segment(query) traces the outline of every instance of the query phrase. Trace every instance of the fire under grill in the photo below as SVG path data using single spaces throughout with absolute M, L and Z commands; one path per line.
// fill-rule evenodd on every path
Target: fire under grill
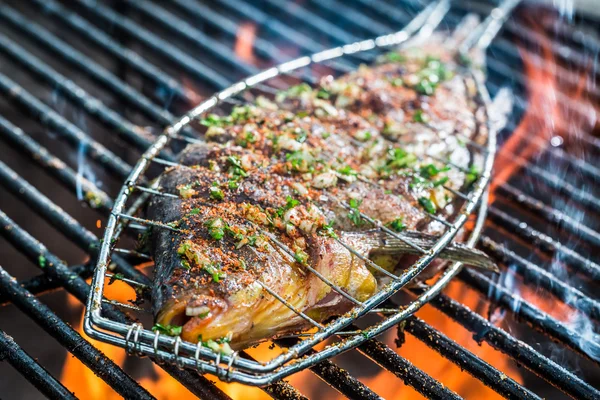
M 169 359 L 154 359 L 156 365 L 128 357 L 99 342 L 93 342 L 67 323 L 80 321 L 65 308 L 65 291 L 79 302 L 86 303 L 104 228 L 120 189 L 139 158 L 179 116 L 232 84 L 269 67 L 334 47 L 396 32 L 408 26 L 408 33 L 424 14 L 444 9 L 444 3 L 375 0 L 282 2 L 275 0 L 247 2 L 241 0 L 152 2 L 143 0 L 119 2 L 34 0 L 4 2 L 0 7 L 0 93 L 0 135 L 3 150 L 0 157 L 2 244 L 0 354 L 7 377 L 17 371 L 42 393 L 53 398 L 89 397 L 69 385 L 75 382 L 52 358 L 61 353 L 45 353 L 39 348 L 64 348 L 124 398 L 167 398 L 153 383 L 166 372 L 199 398 L 248 397 L 252 389 L 211 383 L 211 377 L 178 367 L 178 350 Z M 479 245 L 500 264 L 502 272 L 497 276 L 465 268 L 443 293 L 431 299 L 428 306 L 393 329 L 333 359 L 321 361 L 290 377 L 261 387 L 272 398 L 324 397 L 326 393 L 355 398 L 391 397 L 412 388 L 423 396 L 443 399 L 477 396 L 472 382 L 500 396 L 510 398 L 599 398 L 600 352 L 598 291 L 600 230 L 598 109 L 597 62 L 600 34 L 595 18 L 527 3 L 518 7 L 487 51 L 487 87 L 493 100 L 506 94 L 505 87 L 514 93 L 514 109 L 499 135 L 498 153 L 490 186 L 487 216 Z M 121 306 L 149 283 L 147 257 L 120 243 L 112 255 L 108 278 L 102 315 L 132 328 L 134 314 L 147 327 L 152 321 L 136 314 L 135 305 Z M 490 15 L 495 3 L 455 3 L 443 17 L 439 28 L 452 30 L 465 24 L 469 14 Z M 428 364 L 453 364 L 468 374 L 465 385 L 454 385 Z M 429 288 L 423 286 L 404 291 L 381 305 L 380 312 L 411 302 Z M 258 347 L 240 355 L 238 362 L 269 361 L 270 349 Z M 351 69 L 369 60 L 358 53 L 342 59 L 337 67 Z M 134 327 L 126 335 L 126 348 L 135 353 L 138 332 Z M 13 389 L 15 398 L 32 389 L 21 378 Z M 175 160 L 167 147 L 156 157 L 167 165 Z M 39 327 L 34 340 L 25 323 L 10 323 L 30 319 Z M 278 349 L 294 347 L 297 337 L 275 342 Z M 423 362 L 417 346 L 429 347 L 429 363 Z M 185 127 L 180 135 L 194 137 L 193 128 Z M 36 296 L 51 292 L 42 303 Z M 346 331 L 358 331 L 360 326 L 349 325 Z M 323 348 L 306 352 L 309 357 Z

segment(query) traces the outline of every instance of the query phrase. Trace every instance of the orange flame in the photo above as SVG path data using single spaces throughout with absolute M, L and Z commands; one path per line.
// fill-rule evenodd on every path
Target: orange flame
M 235 54 L 242 60 L 247 62 L 251 64 L 255 64 L 255 58 L 253 49 L 254 43 L 256 36 L 256 24 L 249 22 L 244 23 L 240 24 L 236 36 L 236 41 L 234 47 Z

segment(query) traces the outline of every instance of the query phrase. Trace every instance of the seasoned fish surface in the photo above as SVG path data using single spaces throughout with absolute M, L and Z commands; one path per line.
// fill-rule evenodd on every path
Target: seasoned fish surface
M 183 338 L 225 353 L 277 335 L 305 329 L 352 309 L 350 297 L 362 302 L 377 292 L 389 279 L 390 273 L 398 273 L 408 262 L 402 255 L 411 252 L 399 239 L 388 240 L 369 220 L 426 244 L 443 232 L 443 226 L 428 215 L 448 217 L 456 212 L 455 192 L 471 184 L 477 177 L 472 155 L 464 141 L 485 139 L 485 121 L 469 78 L 459 74 L 451 60 L 411 51 L 389 55 L 380 66 L 364 67 L 339 79 L 327 79 L 317 88 L 299 84 L 270 99 L 259 97 L 254 104 L 235 108 L 229 116 L 210 115 L 201 122 L 207 126 L 206 143 L 190 145 L 180 155 L 181 166 L 167 169 L 160 178 L 160 190 L 176 196 L 154 196 L 148 206 L 147 217 L 169 224 L 172 229 L 153 229 L 150 240 L 156 267 L 153 291 L 153 308 L 159 328 L 179 326 Z M 445 259 L 471 261 L 474 265 L 492 265 L 482 253 L 457 247 L 448 248 L 442 255 Z M 378 261 L 379 267 L 366 260 L 370 258 Z

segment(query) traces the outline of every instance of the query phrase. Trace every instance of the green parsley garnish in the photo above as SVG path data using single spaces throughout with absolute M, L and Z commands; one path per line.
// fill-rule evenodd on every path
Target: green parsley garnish
M 219 186 L 218 182 L 213 182 L 211 187 L 209 187 L 209 194 L 212 199 L 219 200 L 223 200 L 224 198 L 224 193 Z
M 385 55 L 386 60 L 390 62 L 401 63 L 406 61 L 407 60 L 406 56 L 398 52 L 390 52 Z
M 479 178 L 480 172 L 476 166 L 472 165 L 469 169 L 465 176 L 466 183 L 469 185 L 476 181 Z
M 230 179 L 228 182 L 228 187 L 230 190 L 234 190 L 238 188 L 239 186 L 239 179 L 237 178 L 235 179 Z
M 229 125 L 233 122 L 232 121 L 230 117 L 223 117 L 216 114 L 209 114 L 204 118 L 200 120 L 200 124 L 210 127 L 221 127 Z
M 420 205 L 429 213 L 431 214 L 435 214 L 436 210 L 436 206 L 435 205 L 429 198 L 425 197 L 420 197 L 418 200 Z
M 244 134 L 240 136 L 236 139 L 236 143 L 241 146 L 245 148 L 250 144 L 252 144 L 256 143 L 256 138 L 252 132 L 245 132 Z
M 212 263 L 207 263 L 202 265 L 202 269 L 206 272 L 212 276 L 213 281 L 217 283 L 221 281 L 220 280 L 225 278 L 226 274 L 220 270 L 221 268 L 221 264 L 217 262 L 210 262 Z
M 324 88 L 320 88 L 317 92 L 316 97 L 317 95 L 317 98 L 325 99 L 329 99 L 330 98 L 330 94 L 328 90 Z
M 349 203 L 350 210 L 348 213 L 348 218 L 352 221 L 354 225 L 359 226 L 361 226 L 363 222 L 361 216 L 359 209 L 360 204 L 361 206 L 362 200 L 358 200 L 354 198 L 350 198 Z
M 397 87 L 403 86 L 404 85 L 404 81 L 400 78 L 394 78 L 391 82 L 392 86 Z
M 246 177 L 249 175 L 248 174 L 242 166 L 241 161 L 241 159 L 237 156 L 233 155 L 227 157 L 227 161 L 230 165 L 229 172 L 230 173 L 234 176 L 239 177 Z
M 419 168 L 419 174 L 424 178 L 428 179 L 432 178 L 439 174 L 439 173 L 449 171 L 451 167 L 447 166 L 440 169 L 436 165 L 432 164 L 428 164 Z
M 301 264 L 305 265 L 306 263 L 307 265 L 308 259 L 309 257 L 307 253 L 302 250 L 298 249 L 294 254 L 294 259 Z
M 295 151 L 291 153 L 286 154 L 286 161 L 290 163 L 292 170 L 302 172 L 307 172 L 311 170 L 313 166 L 314 161 L 314 157 L 307 151 L 299 150 L 300 151 Z
M 182 332 L 182 326 L 170 325 L 165 325 L 157 323 L 152 327 L 152 331 L 157 331 L 160 333 L 165 334 L 169 336 L 179 336 Z
M 335 222 L 333 220 L 328 223 L 322 225 L 319 231 L 319 234 L 323 236 L 327 236 L 333 238 L 337 238 L 338 236 L 334 230 L 333 226 Z
M 358 172 L 356 171 L 351 167 L 348 165 L 338 169 L 337 172 L 343 175 L 352 177 L 356 177 L 358 176 Z
M 426 113 L 425 115 L 422 109 L 421 111 L 420 108 L 418 111 L 417 109 L 413 115 L 413 119 L 415 122 L 424 123 L 428 122 L 429 121 L 429 117 Z
M 420 80 L 414 87 L 417 92 L 427 95 L 432 95 L 439 83 L 450 78 L 452 74 L 440 60 L 440 59 L 436 57 L 428 56 L 425 61 L 424 68 L 417 74 Z
M 194 208 L 188 212 L 188 215 L 198 215 L 200 213 L 200 209 L 198 208 Z
M 204 222 L 208 229 L 209 234 L 213 239 L 218 240 L 222 239 L 225 234 L 226 225 L 222 218 L 214 218 Z
M 205 341 L 202 339 L 202 335 L 199 335 L 198 342 L 204 347 L 208 348 L 216 353 L 220 353 L 224 355 L 229 355 L 233 354 L 233 350 L 231 348 L 229 344 L 231 340 L 229 338 L 225 337 L 213 340 L 214 339 L 210 339 Z
M 38 257 L 38 263 L 41 268 L 45 268 L 46 266 L 46 260 L 45 256 L 44 256 L 40 254 Z
M 387 226 L 387 227 L 397 232 L 401 232 L 406 229 L 406 225 L 403 222 L 403 217 L 399 217 L 385 225 Z

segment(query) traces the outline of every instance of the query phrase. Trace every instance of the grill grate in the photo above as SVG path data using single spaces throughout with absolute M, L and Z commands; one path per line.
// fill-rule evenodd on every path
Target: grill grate
M 309 2 L 273 19 L 278 2 L 268 1 L 262 9 L 240 0 L 221 0 L 214 7 L 181 0 L 172 0 L 167 6 L 174 11 L 171 18 L 165 14 L 164 5 L 157 6 L 147 2 L 129 2 L 135 11 L 160 23 L 166 34 L 152 33 L 134 20 L 93 1 L 85 1 L 66 7 L 55 1 L 31 0 L 46 13 L 44 17 L 58 22 L 58 32 L 66 27 L 119 61 L 122 66 L 162 89 L 157 93 L 128 86 L 122 75 L 102 66 L 79 50 L 64 47 L 60 43 L 82 47 L 68 35 L 62 39 L 47 30 L 33 30 L 32 15 L 17 4 L 0 6 L 0 17 L 10 29 L 3 27 L 0 43 L 3 59 L 10 59 L 67 97 L 76 106 L 110 129 L 111 133 L 142 152 L 152 140 L 151 131 L 139 126 L 149 123 L 163 127 L 173 122 L 180 103 L 198 102 L 197 94 L 182 85 L 169 68 L 181 69 L 203 85 L 201 93 L 206 96 L 248 73 L 253 66 L 219 51 L 218 41 L 209 36 L 197 36 L 198 29 L 190 29 L 175 12 L 185 12 L 219 32 L 226 42 L 236 35 L 240 20 L 246 19 L 256 22 L 269 36 L 307 52 L 317 52 L 326 47 L 356 40 L 355 33 L 365 37 L 378 34 L 376 26 L 403 26 L 412 19 L 403 9 L 382 0 L 359 0 L 368 18 L 348 18 L 341 27 L 328 22 L 328 11 L 357 9 L 337 1 Z M 113 206 L 111 196 L 116 184 L 128 175 L 132 160 L 131 147 L 108 142 L 98 134 L 78 126 L 40 100 L 43 96 L 35 86 L 27 90 L 12 73 L 5 73 L 0 78 L 4 101 L 17 106 L 75 148 L 85 147 L 87 156 L 102 166 L 107 183 L 100 189 L 92 180 L 81 179 L 81 171 L 69 167 L 51 153 L 65 154 L 54 145 L 40 138 L 36 141 L 14 116 L 0 118 L 0 137 L 39 166 L 72 192 L 81 191 L 81 198 L 105 216 Z M 527 241 L 533 239 L 547 254 L 560 253 L 569 266 L 597 283 L 598 265 L 588 247 L 599 244 L 599 236 L 591 220 L 588 227 L 560 209 L 543 203 L 515 182 L 500 184 L 497 192 L 515 206 L 528 209 L 544 221 L 559 225 L 563 232 L 573 232 L 584 244 L 576 247 L 561 235 L 548 234 L 545 227 L 525 222 L 496 202 L 490 209 L 491 221 Z M 444 296 L 432 299 L 432 304 L 498 350 L 504 352 L 565 393 L 578 398 L 598 398 L 600 393 L 576 375 L 460 304 Z M 585 357 L 589 357 L 589 341 L 571 328 L 479 272 L 462 271 L 460 279 L 492 301 L 530 326 Z M 24 288 L 35 295 L 56 288 L 65 288 L 82 302 L 86 299 L 89 288 L 83 279 L 91 273 L 89 265 L 69 267 L 2 212 L 2 236 L 40 268 L 40 254 L 54 268 L 43 268 L 43 275 L 24 282 Z M 6 165 L 2 163 L 0 184 L 91 256 L 97 255 L 97 238 L 55 204 L 61 199 L 45 197 Z M 428 397 L 457 398 L 449 390 L 378 341 L 370 339 L 357 349 Z M 458 349 L 461 358 L 455 360 L 499 393 L 524 397 L 523 389 L 510 382 L 488 378 L 502 373 L 471 357 L 455 344 L 445 342 L 444 346 L 431 343 L 445 358 Z M 502 38 L 494 42 L 494 51 L 499 51 L 488 64 L 492 92 L 507 76 L 524 85 L 526 77 L 513 65 L 503 61 L 505 54 L 510 61 L 520 57 L 511 41 Z M 329 361 L 315 365 L 312 370 L 347 397 L 377 397 L 357 380 Z M 557 192 L 566 194 L 591 211 L 597 211 L 597 202 L 575 182 L 537 172 L 533 162 L 525 162 L 522 168 Z M 564 32 L 569 52 L 563 62 L 586 64 L 585 54 L 599 47 L 593 36 Z M 207 379 L 163 365 L 197 396 L 204 398 L 226 398 Z M 538 141 L 538 148 L 565 162 L 597 184 L 598 170 L 590 161 Z M 112 386 L 120 393 L 147 397 L 142 388 L 116 366 L 91 364 L 89 368 L 102 375 L 123 376 L 123 380 Z M 25 308 L 32 298 L 2 273 L 3 286 L 1 303 L 13 302 L 34 319 L 37 306 Z M 543 282 L 559 298 L 569 296 L 578 289 L 567 284 L 557 286 L 528 258 L 520 270 L 534 282 Z M 290 59 L 279 50 L 283 46 L 257 39 L 254 43 L 257 56 L 268 65 Z M 94 84 L 78 87 L 47 58 L 48 53 L 79 73 L 85 74 Z M 121 254 L 116 263 L 118 272 L 135 281 L 145 282 L 132 265 L 137 260 L 133 254 Z M 286 383 L 276 383 L 264 389 L 275 398 L 303 398 Z M 514 21 L 506 26 L 507 34 L 529 43 L 536 40 L 535 34 Z M 123 31 L 145 49 L 143 58 L 103 28 Z M 167 37 L 176 37 L 202 47 L 202 57 L 187 56 L 194 53 L 179 50 Z M 577 307 L 593 317 L 597 311 L 597 301 L 582 291 Z M 497 246 L 485 246 L 500 259 L 515 262 L 516 255 Z M 428 332 L 428 326 L 417 319 L 410 319 L 410 333 Z M 52 330 L 51 337 L 74 339 L 77 332 L 66 326 L 63 334 Z M 595 137 L 584 135 L 580 138 L 596 152 L 600 147 Z M 40 326 L 57 329 L 60 319 L 53 326 L 43 323 L 51 314 L 44 313 L 43 318 L 35 320 Z M 318 35 L 302 30 L 307 15 Z M 25 373 L 36 366 L 28 361 L 14 366 Z M 96 96 L 98 86 L 112 94 L 108 101 Z M 506 246 L 486 229 L 487 245 L 496 242 Z M 36 374 L 44 384 L 51 385 L 53 380 L 43 374 Z M 27 46 L 18 39 L 22 36 L 37 44 Z M 124 313 L 114 310 L 115 316 L 126 322 Z M 516 104 L 522 112 L 528 105 L 522 101 Z M 176 67 L 171 67 L 158 60 L 156 54 Z M 561 57 L 561 50 L 556 42 L 555 52 Z M 224 65 L 228 69 L 216 69 L 212 65 Z M 165 103 L 173 112 L 164 111 Z

